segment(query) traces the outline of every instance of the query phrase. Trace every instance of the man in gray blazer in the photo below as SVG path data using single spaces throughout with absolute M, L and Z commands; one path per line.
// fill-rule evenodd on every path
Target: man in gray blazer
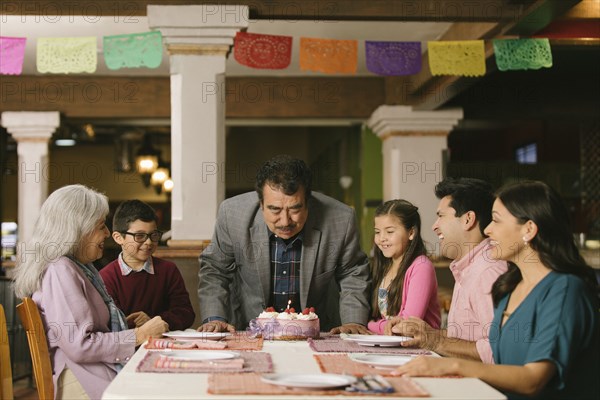
M 219 208 L 215 230 L 211 243 L 200 256 L 199 283 L 198 293 L 203 324 L 197 330 L 206 332 L 245 330 L 251 320 L 267 307 L 272 306 L 279 312 L 290 306 L 299 312 L 306 307 L 314 307 L 319 317 L 322 330 L 330 330 L 334 333 L 368 333 L 366 326 L 369 317 L 370 273 L 367 256 L 360 250 L 354 211 L 349 207 L 325 195 L 311 192 L 311 171 L 303 161 L 281 154 L 266 162 L 257 173 L 256 192 L 250 192 L 223 201 Z

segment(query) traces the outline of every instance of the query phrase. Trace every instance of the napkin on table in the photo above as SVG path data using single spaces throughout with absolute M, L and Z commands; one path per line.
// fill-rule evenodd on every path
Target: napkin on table
M 164 368 L 195 369 L 200 368 L 204 369 L 225 370 L 232 370 L 230 371 L 242 370 L 244 365 L 244 359 L 240 358 L 223 360 L 203 360 L 205 361 L 185 360 L 179 359 L 175 357 L 165 356 L 157 358 L 154 366 L 157 368 Z
M 147 349 L 186 349 L 191 350 L 195 349 L 210 350 L 221 350 L 227 348 L 228 344 L 222 341 L 191 340 L 184 341 L 169 339 L 160 339 L 150 338 L 145 347 Z

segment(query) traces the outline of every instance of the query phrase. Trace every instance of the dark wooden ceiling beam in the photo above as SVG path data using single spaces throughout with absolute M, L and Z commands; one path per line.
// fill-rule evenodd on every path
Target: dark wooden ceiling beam
M 67 118 L 170 118 L 170 77 L 135 77 L 79 76 L 75 79 L 69 76 L 55 75 L 33 76 L 13 76 L 7 75 L 0 80 L 0 111 L 58 111 Z M 384 103 L 384 80 L 380 77 L 357 77 L 351 78 L 325 77 L 227 77 L 224 92 L 211 93 L 206 96 L 217 96 L 226 101 L 226 118 L 348 118 L 367 119 L 378 106 Z
M 69 0 L 63 1 L 36 0 L 32 1 L 4 1 L 0 3 L 0 14 L 9 15 L 114 16 L 126 18 L 146 15 L 146 8 L 148 4 L 165 5 L 184 5 L 201 4 L 230 5 L 237 4 L 250 6 L 250 19 L 266 20 L 275 19 L 279 20 L 366 21 L 417 21 L 440 22 L 495 22 L 519 19 L 524 7 L 528 1 L 496 0 L 465 0 L 461 1 L 451 0 L 350 0 L 336 1 L 328 0 L 252 0 L 248 1 L 238 0 L 208 0 L 204 1 L 166 0 L 91 1 L 87 0 Z

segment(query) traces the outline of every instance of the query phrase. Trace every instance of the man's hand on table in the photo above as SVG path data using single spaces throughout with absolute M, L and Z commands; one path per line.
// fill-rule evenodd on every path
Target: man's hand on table
M 224 321 L 215 320 L 206 323 L 197 328 L 197 331 L 202 332 L 228 332 L 235 333 L 235 327 L 232 325 Z
M 418 318 L 414 317 L 405 318 L 401 317 L 395 317 L 387 321 L 384 332 L 387 335 L 398 335 L 412 337 L 412 339 L 400 343 L 404 347 L 417 347 L 435 351 L 437 345 L 442 338 L 442 331 L 433 328 L 424 321 Z
M 330 334 L 338 334 L 342 333 L 351 334 L 371 334 L 371 332 L 363 325 L 355 323 L 348 323 L 331 329 Z

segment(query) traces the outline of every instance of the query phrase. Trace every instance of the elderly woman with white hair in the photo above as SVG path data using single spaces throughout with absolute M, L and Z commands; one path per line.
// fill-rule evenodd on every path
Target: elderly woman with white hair
M 126 361 L 134 354 L 135 348 L 151 336 L 161 335 L 169 327 L 159 316 L 155 317 L 139 328 L 128 329 L 124 316 L 107 293 L 99 274 L 91 262 L 102 257 L 105 239 L 110 235 L 105 223 L 109 208 L 106 196 L 82 185 L 69 185 L 54 191 L 43 204 L 32 237 L 21 252 L 14 285 L 16 296 L 21 297 L 31 297 L 39 309 L 46 332 L 54 375 L 55 398 L 59 399 L 66 398 L 100 398 L 104 390 Z

